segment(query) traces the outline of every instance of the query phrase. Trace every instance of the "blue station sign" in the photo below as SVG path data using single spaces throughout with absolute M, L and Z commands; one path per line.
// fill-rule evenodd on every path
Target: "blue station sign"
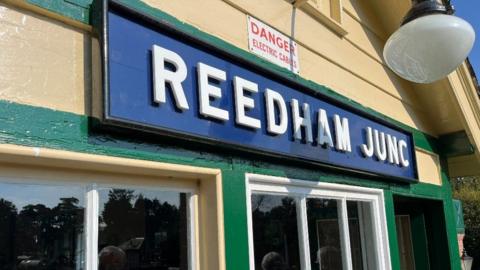
M 105 35 L 105 96 L 104 121 L 111 124 L 143 128 L 170 136 L 188 139 L 197 143 L 209 143 L 214 147 L 223 147 L 311 162 L 323 165 L 409 181 L 416 181 L 417 176 L 412 135 L 346 105 L 330 99 L 287 78 L 283 78 L 245 60 L 230 55 L 221 49 L 202 42 L 161 23 L 129 12 L 117 4 L 106 10 L 104 27 Z

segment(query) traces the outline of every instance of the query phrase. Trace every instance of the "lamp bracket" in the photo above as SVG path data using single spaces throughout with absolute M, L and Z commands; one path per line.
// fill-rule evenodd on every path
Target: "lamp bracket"
M 426 15 L 435 14 L 454 14 L 454 9 L 449 0 L 445 0 L 443 4 L 435 0 L 412 0 L 412 7 L 402 20 L 401 26 L 413 20 Z

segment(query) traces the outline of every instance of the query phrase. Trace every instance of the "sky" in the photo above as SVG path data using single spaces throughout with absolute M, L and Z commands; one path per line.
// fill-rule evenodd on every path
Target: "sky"
M 476 40 L 473 48 L 469 56 L 470 62 L 471 62 L 477 76 L 480 77 L 480 0 L 452 0 L 452 4 L 453 4 L 456 10 L 455 15 L 464 19 L 472 25 L 475 30 L 476 34 Z

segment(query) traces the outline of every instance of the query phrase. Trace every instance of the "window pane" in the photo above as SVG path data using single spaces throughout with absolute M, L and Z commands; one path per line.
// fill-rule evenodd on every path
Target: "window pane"
M 252 194 L 252 214 L 254 241 L 255 270 L 300 270 L 300 265 L 298 239 L 296 202 L 294 198 L 286 196 Z
M 400 263 L 401 269 L 410 270 L 416 269 L 415 268 L 413 249 L 413 245 L 411 227 L 410 217 L 407 215 L 396 215 L 396 228 L 398 239 L 398 246 L 400 253 Z
M 351 249 L 353 270 L 371 270 L 378 269 L 376 265 L 376 248 L 372 220 L 372 212 L 371 203 L 366 202 L 348 201 L 347 204 L 347 208 L 349 224 L 350 242 Z
M 98 243 L 99 255 L 99 269 L 113 269 L 132 270 L 141 269 L 176 270 L 188 270 L 187 223 L 187 194 L 171 191 L 157 191 L 150 189 L 99 189 L 100 204 L 99 215 L 99 239 Z
M 84 255 L 84 188 L 73 186 L 34 185 L 0 183 L 0 269 L 4 270 L 17 269 L 78 269 L 83 269 Z
M 338 206 L 337 200 L 327 199 L 307 198 L 306 202 L 310 249 L 311 265 L 313 270 L 336 270 L 343 269 L 342 264 L 342 254 L 340 232 L 340 226 Z
M 357 202 L 349 201 L 347 203 L 348 220 L 349 224 L 350 242 L 351 249 L 352 261 L 353 270 L 363 270 L 363 255 L 361 237 L 362 239 L 361 233 L 359 217 L 358 208 Z

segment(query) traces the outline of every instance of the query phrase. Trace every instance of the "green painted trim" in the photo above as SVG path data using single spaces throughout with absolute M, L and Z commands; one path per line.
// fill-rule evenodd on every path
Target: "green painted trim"
M 391 189 L 394 194 L 416 198 L 430 199 L 443 200 L 446 196 L 443 186 L 434 185 L 432 184 L 418 183 L 418 184 L 407 186 L 393 186 Z
M 69 3 L 75 5 L 85 8 L 90 8 L 91 3 L 92 5 L 93 0 L 64 0 L 64 1 Z
M 449 245 L 449 253 L 450 257 L 451 269 L 461 269 L 461 265 L 459 249 L 456 228 L 456 220 L 455 216 L 456 214 L 454 210 L 453 204 L 452 187 L 449 179 L 448 164 L 447 158 L 445 156 L 441 156 L 440 163 L 442 169 L 441 173 L 443 188 L 444 188 L 445 196 L 443 202 L 445 217 L 445 221 L 447 228 L 447 237 Z
M 223 185 L 224 215 L 225 237 L 226 269 L 249 269 L 249 256 L 248 233 L 248 229 L 246 201 L 246 186 L 245 173 L 242 171 L 230 171 L 222 170 Z
M 93 0 L 40 0 L 27 0 L 27 2 L 33 5 L 46 9 L 50 11 L 69 18 L 80 22 L 86 24 L 90 24 L 90 5 Z
M 443 200 L 446 194 L 443 186 L 424 183 L 406 184 L 395 182 L 387 178 L 370 178 L 366 176 L 340 173 L 333 171 L 318 170 L 318 166 L 312 165 L 311 166 L 299 163 L 301 165 L 289 164 L 273 164 L 269 162 L 256 159 L 255 160 L 235 159 L 234 157 L 232 165 L 234 170 L 242 170 L 251 173 L 306 180 L 318 182 L 326 182 L 349 185 L 362 186 L 372 188 L 387 190 L 396 195 L 400 195 L 426 199 Z
M 389 241 L 390 255 L 391 264 L 392 270 L 400 270 L 400 254 L 396 229 L 395 208 L 394 204 L 393 193 L 388 190 L 384 191 L 385 209 L 387 224 L 387 229 Z
M 380 178 L 370 179 L 366 176 L 340 173 L 337 171 L 319 170 L 317 166 L 299 162 L 281 161 L 272 163 L 270 158 L 257 155 L 253 158 L 248 154 L 225 151 L 219 153 L 202 148 L 198 150 L 188 150 L 177 147 L 156 137 L 143 134 L 141 138 L 135 139 L 136 134 L 129 130 L 124 132 L 133 134 L 120 135 L 109 132 L 98 132 L 91 128 L 96 119 L 76 114 L 0 100 L 0 143 L 42 147 L 86 153 L 183 164 L 231 170 L 309 180 L 361 186 L 391 190 L 396 193 L 429 198 L 443 199 L 444 193 L 442 187 L 423 183 L 407 184 L 393 182 L 387 178 Z
M 180 164 L 193 164 L 197 166 L 225 169 L 230 169 L 231 167 L 228 157 L 181 149 L 172 146 L 167 143 L 145 143 L 146 137 L 136 139 L 131 137 L 118 135 L 110 135 L 103 133 L 95 133 L 90 126 L 93 120 L 85 116 L 43 108 L 13 103 L 0 100 L 0 143 L 13 144 L 27 146 L 41 147 L 85 153 L 121 157 L 145 160 L 166 162 Z
M 405 130 L 412 132 L 415 144 L 415 146 L 426 151 L 440 155 L 441 153 L 440 149 L 438 145 L 438 139 L 426 133 L 422 132 L 421 131 L 405 125 L 401 123 L 399 123 L 399 125 L 403 125 Z M 392 120 L 395 121 L 397 120 Z
M 407 196 L 398 197 L 399 201 L 394 198 L 395 210 L 395 214 L 408 214 L 410 217 L 412 230 L 413 244 L 416 267 L 419 269 L 452 269 L 459 270 L 459 255 L 456 235 L 453 235 L 449 232 L 452 221 L 451 216 L 453 209 L 448 209 L 448 201 L 449 201 L 447 192 L 443 200 L 417 199 Z
M 448 199 L 448 195 L 443 202 L 443 210 L 445 215 L 446 231 L 448 241 L 448 247 L 450 259 L 450 269 L 456 269 L 461 270 L 461 265 L 459 249 L 457 236 L 457 232 L 455 224 L 455 217 L 453 209 L 453 203 L 451 197 L 451 193 Z
M 303 78 L 287 69 L 278 66 L 253 54 L 235 46 L 217 37 L 204 32 L 193 26 L 185 23 L 166 13 L 158 9 L 152 7 L 139 0 L 117 0 L 126 6 L 139 11 L 159 20 L 164 21 L 181 31 L 196 37 L 207 43 L 222 49 L 240 58 L 247 59 L 255 64 L 276 74 L 282 77 L 288 78 L 306 87 L 314 90 L 328 97 L 353 107 L 367 114 L 380 119 L 392 125 L 412 133 L 415 141 L 415 146 L 430 152 L 437 153 L 439 151 L 436 138 L 415 128 L 409 126 L 359 103 L 340 94 L 329 88 Z M 90 0 L 64 0 L 60 1 L 38 0 L 27 0 L 31 3 L 57 13 L 80 21 L 84 23 L 91 23 L 89 17 L 90 11 L 84 10 L 80 15 L 78 9 L 84 8 Z M 74 2 L 79 4 L 76 5 L 70 4 Z

